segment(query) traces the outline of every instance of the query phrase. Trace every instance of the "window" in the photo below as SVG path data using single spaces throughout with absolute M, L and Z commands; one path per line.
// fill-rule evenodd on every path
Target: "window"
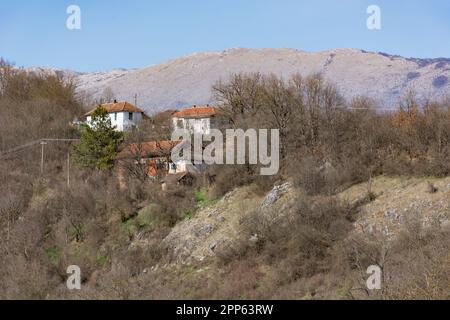
M 128 120 L 129 118 L 129 120 L 133 120 L 133 113 L 131 112 L 129 112 Z
M 114 121 L 117 121 L 117 113 L 114 113 Z

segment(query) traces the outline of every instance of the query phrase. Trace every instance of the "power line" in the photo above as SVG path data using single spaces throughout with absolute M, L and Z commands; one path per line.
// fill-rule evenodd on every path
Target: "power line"
M 52 142 L 75 142 L 80 140 L 81 139 L 76 139 L 60 138 L 44 138 L 42 139 L 41 140 L 41 141 Z
M 41 143 L 42 140 L 40 139 L 41 140 L 37 140 L 21 145 L 16 147 L 5 151 L 4 152 L 0 152 L 0 159 L 12 153 L 15 153 L 27 148 Z
M 57 138 L 41 138 L 43 139 L 33 141 L 16 147 L 5 151 L 0 153 L 0 159 L 4 159 L 11 155 L 19 152 L 27 148 L 32 147 L 38 144 L 42 145 L 41 146 L 41 152 L 40 171 L 42 176 L 44 172 L 44 146 L 51 142 L 70 142 L 70 143 L 74 142 L 79 141 L 79 139 Z M 67 185 L 70 186 L 70 150 L 68 150 L 67 155 Z
M 337 109 L 352 110 L 371 110 L 376 112 L 377 111 L 399 111 L 403 108 L 399 107 L 374 107 L 370 108 L 366 107 L 355 107 L 339 106 L 335 106 L 331 108 L 333 108 Z M 450 106 L 442 105 L 443 106 L 436 105 L 431 108 L 436 109 L 450 109 Z M 422 110 L 422 112 L 425 108 L 423 106 L 422 108 L 418 108 L 418 110 Z
M 11 154 L 13 154 L 21 151 L 25 149 L 39 144 L 42 145 L 46 144 L 49 142 L 76 142 L 80 140 L 78 139 L 59 138 L 43 138 L 41 139 L 29 142 L 7 150 L 0 152 L 0 159 L 3 159 Z

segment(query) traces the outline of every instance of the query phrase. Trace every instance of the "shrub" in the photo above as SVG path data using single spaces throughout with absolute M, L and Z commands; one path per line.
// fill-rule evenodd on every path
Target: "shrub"
M 261 259 L 281 272 L 284 276 L 278 280 L 283 283 L 287 283 L 303 277 L 308 277 L 318 273 L 325 272 L 330 269 L 331 254 L 329 248 L 344 239 L 352 228 L 354 209 L 338 202 L 333 198 L 326 197 L 314 200 L 299 193 L 298 200 L 293 206 L 286 208 L 282 215 L 276 212 L 262 212 L 258 210 L 244 217 L 242 222 L 243 230 L 243 240 L 220 250 L 217 254 L 221 265 L 225 265 L 253 254 L 258 255 Z M 257 236 L 255 243 L 247 241 L 253 236 Z

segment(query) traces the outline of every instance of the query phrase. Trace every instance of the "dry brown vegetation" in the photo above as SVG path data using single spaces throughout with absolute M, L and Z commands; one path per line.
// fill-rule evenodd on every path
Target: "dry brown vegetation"
M 450 164 L 448 160 L 450 153 L 450 103 L 446 99 L 440 102 L 428 101 L 420 104 L 411 92 L 402 102 L 397 112 L 376 112 L 377 108 L 373 101 L 364 97 L 356 98 L 348 104 L 341 98 L 336 88 L 331 84 L 326 83 L 320 75 L 304 77 L 297 75 L 288 80 L 283 80 L 276 77 L 253 74 L 233 76 L 229 83 L 218 83 L 214 89 L 225 113 L 236 128 L 280 128 L 282 165 L 281 174 L 287 177 L 294 175 L 295 180 L 311 194 L 333 194 L 344 186 L 368 180 L 373 176 L 382 174 L 395 175 L 446 176 L 450 173 Z M 237 179 L 241 180 L 244 172 L 250 181 L 258 171 L 247 165 Z
M 443 226 L 425 230 L 417 220 L 408 221 L 397 240 L 389 242 L 380 237 L 362 238 L 352 232 L 358 204 L 349 205 L 338 201 L 334 195 L 342 189 L 380 174 L 431 176 L 447 176 L 450 170 L 450 105 L 447 101 L 419 103 L 410 94 L 396 113 L 380 113 L 370 99 L 362 97 L 348 103 L 343 100 L 333 85 L 316 75 L 286 79 L 256 75 L 235 75 L 228 83 L 218 83 L 214 89 L 216 97 L 233 126 L 241 128 L 279 128 L 282 141 L 282 164 L 279 176 L 262 178 L 254 166 L 215 166 L 192 187 L 174 186 L 163 192 L 159 183 L 150 179 L 143 181 L 132 175 L 127 176 L 127 187 L 121 191 L 114 170 L 102 172 L 78 168 L 72 170 L 71 185 L 67 187 L 65 172 L 67 145 L 48 145 L 44 175 L 39 172 L 39 147 L 31 147 L 2 160 L 0 164 L 0 178 L 3 188 L 0 199 L 0 297 L 29 299 L 68 298 L 337 298 L 449 299 L 449 232 Z M 240 231 L 248 237 L 257 234 L 259 239 L 218 252 L 215 260 L 192 265 L 170 265 L 169 253 L 162 241 L 176 223 L 189 219 L 211 194 L 218 197 L 239 186 L 253 184 L 262 195 L 277 182 L 291 177 L 299 189 L 303 190 L 295 204 L 282 213 L 290 215 L 289 223 L 270 224 L 257 212 L 247 212 Z M 53 76 L 28 74 L 1 62 L 0 70 L 0 151 L 44 137 L 76 137 L 77 132 L 67 124 L 84 112 L 73 84 Z M 167 117 L 150 119 L 139 132 L 132 132 L 126 139 L 133 142 L 167 137 Z M 374 263 L 382 266 L 386 285 L 381 292 L 373 293 L 364 289 L 365 267 Z M 83 277 L 83 291 L 71 292 L 65 288 L 66 268 L 70 264 L 80 265 Z

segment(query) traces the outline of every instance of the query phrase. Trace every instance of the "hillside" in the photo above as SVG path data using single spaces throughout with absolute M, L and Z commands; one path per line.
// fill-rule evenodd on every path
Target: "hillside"
M 320 298 L 345 299 L 365 296 L 357 290 L 361 275 L 356 269 L 350 269 L 344 277 L 332 268 L 326 267 L 327 272 L 295 281 L 285 283 L 296 263 L 308 264 L 305 256 L 297 262 L 282 253 L 289 244 L 290 235 L 286 234 L 282 241 L 275 243 L 268 257 L 264 251 L 254 255 L 247 252 L 257 248 L 267 235 L 273 236 L 280 225 L 292 224 L 295 219 L 296 209 L 300 198 L 304 197 L 303 192 L 289 182 L 275 187 L 264 195 L 257 194 L 252 186 L 236 188 L 217 201 L 199 208 L 192 216 L 178 223 L 162 241 L 167 251 L 166 263 L 146 266 L 138 277 L 138 283 L 153 284 L 172 288 L 160 292 L 148 289 L 159 298 L 199 297 L 232 298 L 239 294 L 246 298 L 280 298 L 299 299 Z M 449 178 L 431 179 L 380 176 L 373 180 L 373 191 L 378 197 L 372 201 L 361 201 L 367 194 L 367 183 L 356 184 L 335 196 L 345 203 L 359 203 L 355 208 L 356 219 L 353 226 L 343 240 L 346 251 L 354 236 L 360 234 L 362 225 L 371 227 L 363 230 L 363 238 L 369 239 L 380 231 L 389 230 L 389 233 L 382 233 L 382 238 L 378 238 L 385 246 L 395 248 L 397 239 L 408 228 L 407 224 L 417 218 L 426 230 L 432 227 L 433 216 L 438 219 L 442 228 L 446 228 L 450 220 Z M 398 266 L 409 282 L 418 281 L 417 286 L 422 285 L 420 277 L 414 278 L 419 270 L 409 269 L 402 265 L 407 263 L 401 249 L 386 262 L 386 274 L 395 276 Z M 148 250 L 154 243 L 143 238 L 134 240 L 130 247 Z M 262 230 L 259 234 L 249 234 L 249 228 L 255 228 L 257 224 L 273 231 Z M 437 192 L 429 193 L 427 188 L 429 181 L 435 184 Z M 389 289 L 394 295 L 398 284 L 391 280 Z M 324 197 L 318 196 L 307 200 L 320 204 Z M 333 257 L 333 264 L 344 263 L 339 257 Z M 401 218 L 393 219 L 391 212 L 399 212 Z M 340 241 L 332 244 L 337 255 Z M 286 229 L 293 233 L 296 227 L 292 225 Z M 421 232 L 417 236 L 426 238 L 426 231 Z M 438 245 L 445 249 L 448 243 L 442 242 Z M 406 259 L 421 259 L 413 254 Z M 277 264 L 270 261 L 275 258 L 280 260 Z M 428 257 L 428 264 L 435 258 Z M 111 267 L 121 268 L 119 264 Z M 406 250 L 417 250 L 412 247 Z M 410 246 L 414 243 L 410 238 Z
M 215 256 L 214 252 L 221 247 L 226 247 L 230 245 L 242 236 L 242 224 L 244 216 L 258 210 L 261 219 L 271 221 L 272 225 L 289 218 L 286 213 L 298 200 L 298 195 L 303 193 L 290 184 L 284 184 L 282 188 L 276 187 L 264 197 L 253 192 L 251 187 L 238 188 L 229 193 L 217 202 L 198 211 L 193 218 L 180 223 L 174 228 L 164 241 L 168 244 L 176 261 L 185 263 L 195 261 L 202 261 L 206 258 Z M 387 177 L 381 176 L 374 179 L 372 183 L 372 190 L 376 198 L 368 202 L 362 201 L 367 195 L 367 183 L 358 184 L 347 189 L 336 195 L 339 200 L 350 204 L 361 203 L 357 208 L 357 216 L 354 224 L 355 232 L 366 234 L 374 234 L 379 232 L 387 238 L 395 238 L 409 220 L 417 218 L 421 221 L 424 227 L 430 227 L 434 222 L 444 226 L 450 224 L 450 178 L 437 179 L 433 178 Z M 436 192 L 431 194 L 428 190 L 429 183 L 433 183 L 436 188 Z M 253 235 L 255 241 L 258 235 Z
M 0 285 L 0 297 L 12 299 L 150 299 L 155 298 L 178 299 L 269 299 L 273 298 L 306 299 L 445 299 L 449 297 L 450 261 L 449 197 L 450 117 L 448 102 L 441 102 L 426 110 L 418 102 L 410 101 L 410 113 L 403 110 L 389 114 L 341 109 L 328 113 L 337 94 L 322 83 L 319 76 L 312 76 L 295 88 L 301 94 L 291 100 L 293 87 L 274 78 L 243 76 L 254 83 L 251 87 L 233 82 L 223 88 L 225 97 L 238 88 L 238 99 L 226 100 L 231 116 L 238 117 L 244 127 L 264 128 L 268 124 L 284 132 L 281 142 L 286 148 L 278 175 L 260 177 L 258 165 L 213 165 L 196 178 L 169 182 L 149 177 L 134 160 L 122 164 L 108 156 L 110 169 L 99 170 L 96 161 L 85 168 L 76 156 L 78 148 L 63 144 L 49 143 L 43 149 L 36 146 L 19 150 L 0 164 L 0 175 L 5 191 L 0 196 L 0 273 L 3 281 Z M 79 101 L 74 86 L 55 76 L 19 71 L 5 66 L 7 76 L 0 79 L 4 91 L 0 91 L 0 136 L 4 145 L 11 148 L 44 137 L 79 137 L 75 128 L 67 128 L 67 123 L 88 106 Z M 383 291 L 367 291 L 367 267 L 375 265 L 383 269 Z M 80 291 L 66 290 L 67 268 L 74 265 L 82 270 Z M 101 159 L 104 151 L 111 152 L 110 143 L 98 149 L 99 138 L 88 144 L 95 149 L 94 161 Z M 256 110 L 251 107 L 252 92 L 257 92 L 261 102 Z M 144 130 L 159 132 L 166 125 L 162 122 Z M 132 136 L 137 130 L 125 138 L 138 143 L 142 136 Z M 67 163 L 68 150 L 73 155 Z M 117 179 L 122 171 L 124 180 Z
M 376 99 L 380 106 L 385 108 L 394 107 L 402 96 L 409 90 L 414 89 L 420 98 L 441 98 L 450 92 L 450 59 L 421 59 L 405 58 L 381 53 L 367 52 L 356 49 L 336 49 L 319 52 L 308 52 L 291 49 L 248 49 L 236 48 L 218 52 L 205 52 L 192 54 L 142 69 L 130 70 L 117 69 L 108 72 L 74 73 L 80 89 L 96 96 L 101 95 L 105 88 L 111 88 L 119 100 L 134 101 L 134 95 L 138 94 L 138 104 L 148 112 L 170 108 L 179 108 L 186 105 L 210 103 L 214 101 L 211 95 L 211 86 L 220 79 L 226 81 L 232 73 L 260 72 L 265 74 L 272 73 L 285 77 L 298 72 L 302 74 L 321 73 L 328 79 L 336 83 L 341 93 L 349 99 L 357 95 L 366 95 Z M 61 70 L 62 74 L 68 72 Z

